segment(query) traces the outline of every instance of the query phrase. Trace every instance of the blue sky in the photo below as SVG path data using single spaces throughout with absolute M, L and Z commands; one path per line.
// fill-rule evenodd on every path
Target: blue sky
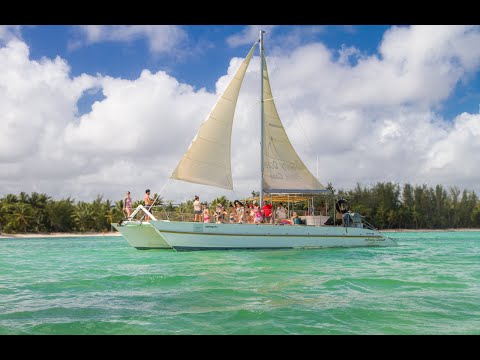
M 113 197 L 130 183 L 124 180 L 112 185 L 106 179 L 126 171 L 152 179 L 173 169 L 226 82 L 256 39 L 261 26 L 244 25 L 118 26 L 42 26 L 0 26 L 0 66 L 9 71 L 0 74 L 0 120 L 7 130 L 0 139 L 0 188 L 2 192 L 37 191 L 89 199 L 100 193 Z M 265 43 L 271 79 L 282 120 L 297 151 L 315 174 L 316 157 L 319 157 L 321 183 L 334 182 L 338 187 L 351 188 L 358 182 L 368 186 L 380 181 L 457 185 L 477 189 L 480 177 L 469 164 L 477 163 L 476 153 L 480 150 L 477 116 L 480 110 L 480 30 L 478 26 L 300 25 L 266 25 Z M 236 144 L 249 154 L 237 155 L 238 192 L 248 194 L 256 184 L 256 165 L 249 166 L 243 160 L 255 158 L 256 144 Z M 252 107 L 258 92 L 258 80 L 247 74 L 237 106 Z M 235 126 L 252 132 L 246 139 L 255 138 L 255 128 L 246 124 L 249 116 L 239 111 Z M 172 199 L 189 197 L 187 184 L 183 191 L 171 192 Z M 176 125 L 171 135 L 152 133 L 158 128 L 170 128 L 170 124 Z M 142 142 L 153 141 L 155 153 L 146 155 Z M 158 158 L 157 172 L 144 165 Z M 22 133 L 22 145 L 11 142 Z M 249 71 L 256 73 L 255 54 Z M 138 187 L 154 187 L 149 180 Z M 297 131 L 299 121 L 307 134 Z M 346 177 L 353 167 L 356 177 Z M 52 181 L 51 173 L 56 173 L 58 182 Z M 128 132 L 127 141 L 122 136 L 126 128 Z
M 51 25 L 41 25 L 22 28 L 22 37 L 30 45 L 31 59 L 39 59 L 44 56 L 51 58 L 59 56 L 67 60 L 71 67 L 71 76 L 77 76 L 83 73 L 107 75 L 127 79 L 136 79 L 142 70 L 146 68 L 152 71 L 165 70 L 181 81 L 199 88 L 204 87 L 209 91 L 213 91 L 217 80 L 222 74 L 232 57 L 244 56 L 250 45 L 228 46 L 225 39 L 243 30 L 246 26 L 238 25 L 217 26 L 199 25 L 181 26 L 187 32 L 188 40 L 184 43 L 187 55 L 180 59 L 174 54 L 165 53 L 155 54 L 150 51 L 146 39 L 141 37 L 128 42 L 118 41 L 110 41 L 82 46 L 73 49 L 68 46 L 75 39 L 81 38 L 80 31 L 74 26 Z M 366 54 L 378 54 L 378 46 L 385 32 L 391 26 L 383 25 L 326 25 L 318 27 L 318 32 L 306 35 L 301 42 L 305 43 L 315 41 L 321 42 L 331 49 L 338 50 L 343 45 L 356 47 Z M 462 111 L 473 112 L 480 110 L 480 72 L 467 81 L 459 83 L 453 95 L 439 105 L 437 111 L 446 119 L 450 119 Z M 97 92 L 95 96 L 85 96 L 79 105 L 80 114 L 88 111 L 92 102 L 103 97 Z M 299 26 L 281 25 L 275 28 L 275 36 L 287 34 Z M 299 42 L 293 46 L 299 46 Z
M 233 56 L 244 56 L 245 52 L 249 50 L 249 45 L 232 47 L 227 45 L 226 38 L 239 32 L 246 26 L 237 25 L 215 26 L 198 25 L 182 26 L 188 35 L 188 40 L 185 46 L 192 54 L 181 62 L 171 54 L 152 54 L 149 50 L 146 38 L 138 38 L 130 42 L 111 41 L 99 43 L 72 49 L 68 46 L 72 39 L 81 37 L 80 32 L 75 26 L 49 25 L 23 27 L 22 32 L 22 37 L 30 45 L 31 59 L 39 59 L 44 56 L 52 58 L 58 55 L 68 60 L 73 76 L 83 73 L 96 73 L 129 79 L 135 79 L 145 67 L 153 71 L 160 70 L 167 70 L 182 81 L 212 90 L 217 79 L 223 74 L 223 70 Z M 321 41 L 334 50 L 338 48 L 343 44 L 353 45 L 370 54 L 377 52 L 377 47 L 385 31 L 390 26 L 370 25 L 344 26 L 337 25 L 319 26 L 319 31 L 305 37 L 304 42 Z M 275 29 L 275 33 L 280 35 L 288 33 L 299 26 L 281 25 Z

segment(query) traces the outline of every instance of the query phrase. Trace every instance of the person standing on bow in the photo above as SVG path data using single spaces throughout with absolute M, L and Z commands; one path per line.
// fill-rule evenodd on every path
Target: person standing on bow
M 123 210 L 126 215 L 128 215 L 125 217 L 129 218 L 132 212 L 132 200 L 130 196 L 130 191 L 127 191 L 126 196 L 124 199 L 123 204 Z
M 146 192 L 144 198 L 145 208 L 149 211 L 151 212 L 151 208 L 153 204 L 153 200 L 150 196 L 150 189 L 146 189 Z M 147 214 L 145 217 L 145 221 L 149 221 L 151 219 Z

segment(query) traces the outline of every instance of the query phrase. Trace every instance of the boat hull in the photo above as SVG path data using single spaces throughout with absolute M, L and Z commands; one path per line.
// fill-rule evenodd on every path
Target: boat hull
M 173 249 L 165 240 L 159 232 L 149 222 L 131 221 L 125 221 L 120 225 L 117 223 L 112 223 L 113 227 L 120 232 L 130 245 L 140 250 L 151 249 Z
M 242 224 L 221 224 L 150 221 L 152 225 L 169 245 L 177 251 L 210 250 L 257 249 L 280 249 L 301 248 L 305 249 L 316 248 L 349 247 L 380 246 L 397 246 L 396 242 L 375 230 L 363 228 L 356 228 L 336 226 L 266 225 Z

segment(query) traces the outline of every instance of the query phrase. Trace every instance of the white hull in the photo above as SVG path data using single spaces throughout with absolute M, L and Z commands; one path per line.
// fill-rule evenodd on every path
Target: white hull
M 396 242 L 375 230 L 360 228 L 332 226 L 266 225 L 244 224 L 224 224 L 181 222 L 149 221 L 152 225 L 169 245 L 177 251 L 202 250 L 251 249 L 318 248 L 343 247 L 386 246 L 397 246 Z M 149 248 L 146 243 L 139 248 Z
M 127 240 L 130 245 L 138 249 L 170 249 L 172 248 L 152 225 L 150 222 L 130 221 L 126 221 L 121 224 L 113 223 L 112 226 L 121 233 L 123 237 Z

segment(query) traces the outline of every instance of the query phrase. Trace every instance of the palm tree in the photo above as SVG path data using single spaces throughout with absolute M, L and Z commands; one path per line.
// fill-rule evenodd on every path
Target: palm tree
M 24 203 L 18 203 L 13 206 L 12 213 L 13 219 L 16 229 L 21 230 L 25 233 L 26 232 L 30 222 L 33 217 L 33 211 L 32 207 L 28 204 Z
M 48 219 L 48 231 L 65 232 L 72 231 L 74 227 L 73 216 L 74 208 L 75 208 L 73 200 L 69 198 L 56 201 L 49 201 L 46 205 L 46 211 Z
M 46 208 L 47 203 L 49 202 L 51 198 L 45 194 L 40 194 L 33 192 L 28 198 L 28 202 L 32 207 L 34 211 L 34 217 L 32 227 L 37 231 L 47 231 L 48 225 L 48 214 Z
M 193 201 L 191 200 L 187 200 L 186 202 L 182 203 L 180 203 L 176 210 L 179 214 L 182 219 L 182 221 L 185 221 L 185 218 L 190 219 L 189 221 L 193 221 Z
M 77 229 L 83 232 L 94 229 L 95 220 L 94 205 L 84 202 L 79 202 L 75 207 L 72 216 L 73 220 L 76 225 Z
M 3 202 L 6 204 L 10 204 L 17 203 L 18 201 L 18 199 L 16 195 L 12 194 L 8 194 L 3 198 Z
M 228 206 L 230 202 L 226 197 L 225 195 L 222 196 L 212 200 L 211 205 L 212 208 L 216 208 L 214 207 L 218 204 L 220 204 L 225 207 L 229 207 Z
M 116 205 L 114 206 L 115 212 L 116 214 L 120 214 L 120 218 L 117 220 L 119 221 L 126 217 L 126 213 L 123 210 L 123 200 L 119 200 L 114 203 Z M 116 217 L 115 219 L 117 219 Z
M 4 202 L 0 198 L 0 234 L 7 221 L 7 216 L 8 214 L 7 207 Z
M 29 203 L 30 201 L 30 197 L 27 193 L 23 192 L 21 192 L 18 197 L 19 201 L 20 202 L 25 203 Z

